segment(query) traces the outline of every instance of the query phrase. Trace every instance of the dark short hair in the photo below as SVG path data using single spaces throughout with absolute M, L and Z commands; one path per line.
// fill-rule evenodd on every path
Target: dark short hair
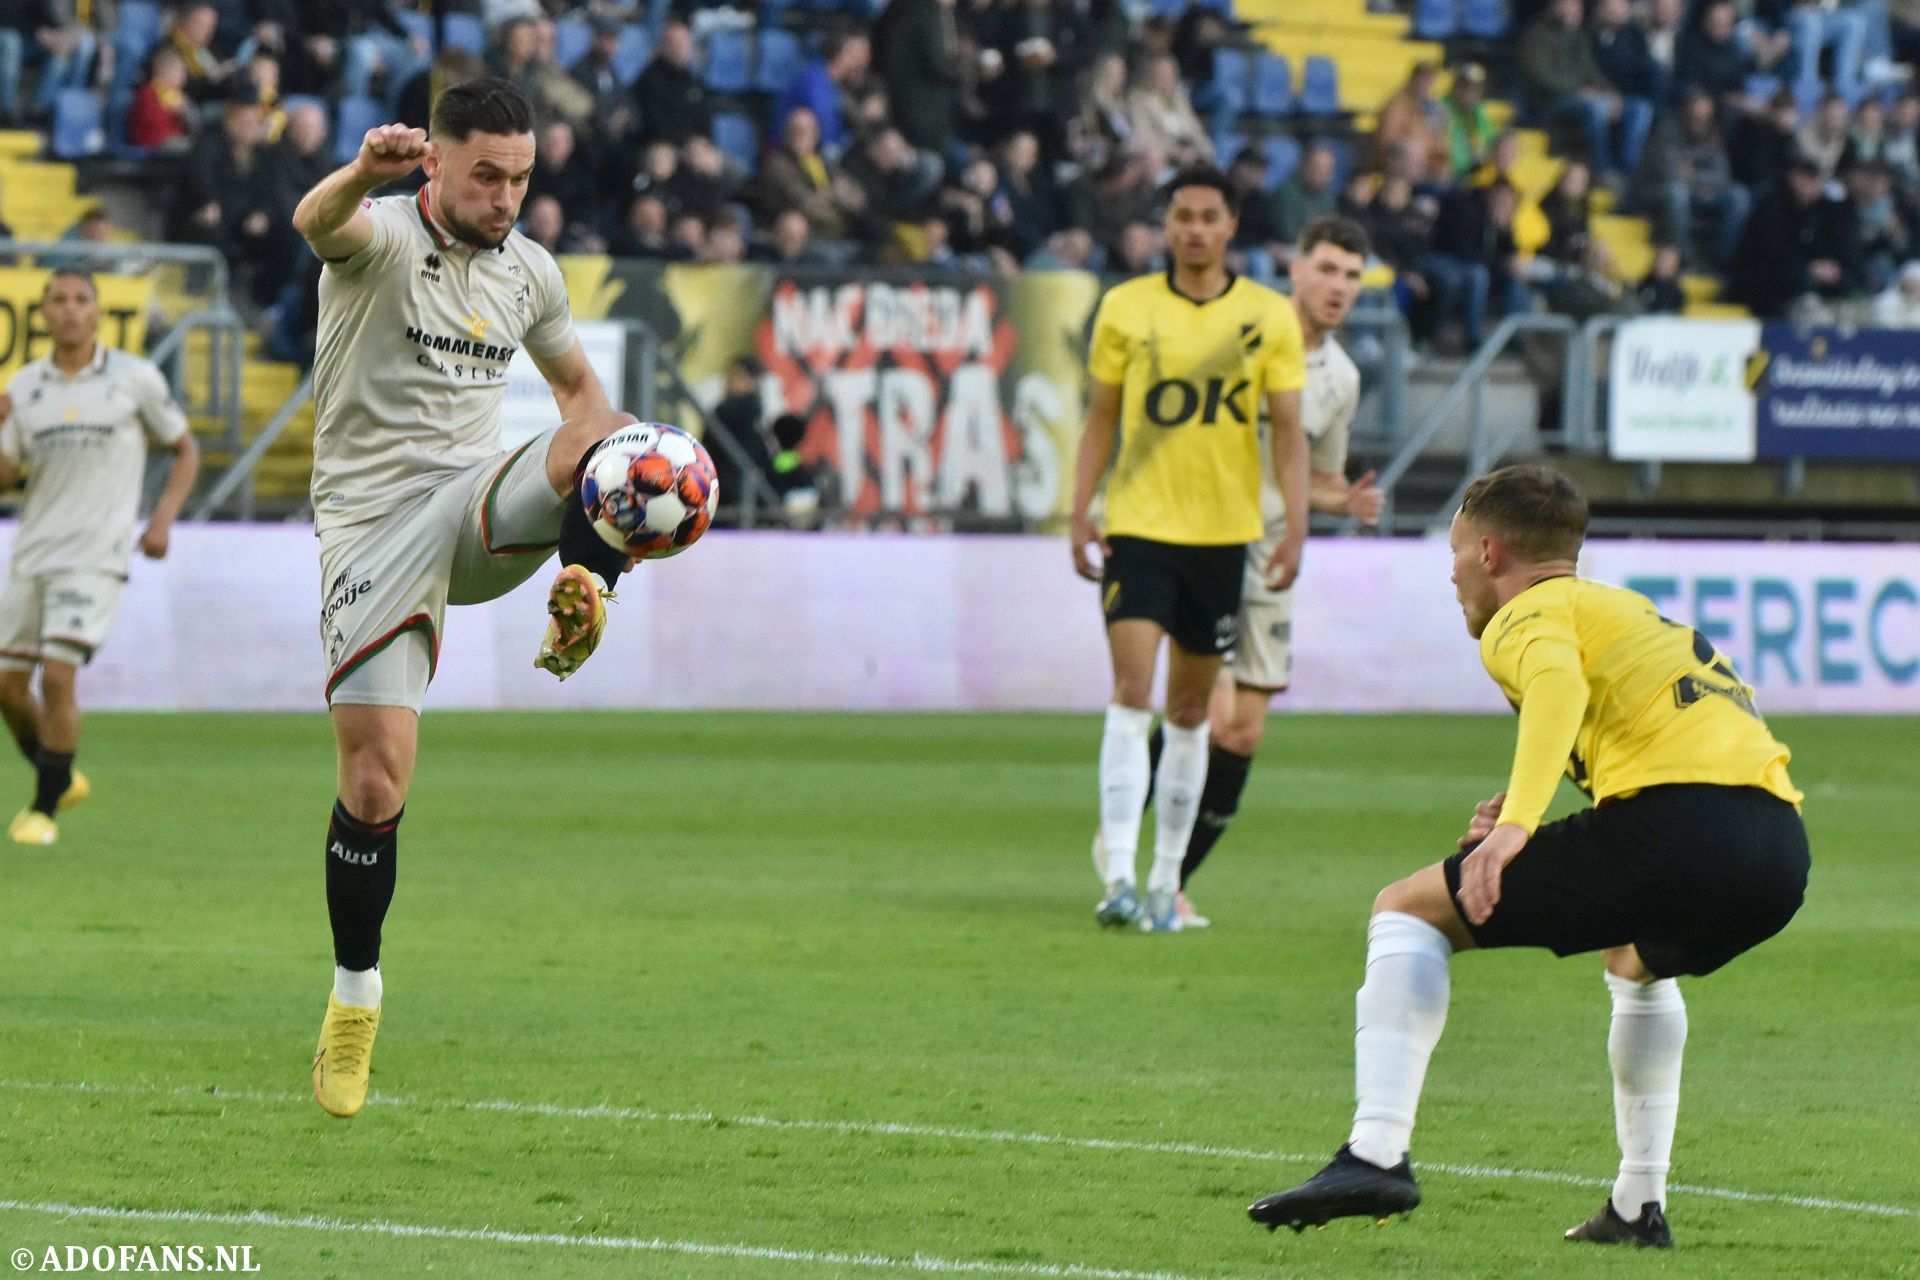
M 94 274 L 88 269 L 78 266 L 60 266 L 52 269 L 43 287 L 42 296 L 43 300 L 50 291 L 54 281 L 63 277 L 83 280 L 96 300 L 99 296 L 99 290 Z
M 1298 253 L 1304 257 L 1322 243 L 1331 244 L 1340 249 L 1366 258 L 1371 255 L 1371 246 L 1368 234 L 1358 222 L 1348 218 L 1330 215 L 1313 218 L 1303 227 L 1298 246 Z
M 783 451 L 797 448 L 805 436 L 807 429 L 807 420 L 796 414 L 783 414 L 772 421 L 770 429 L 775 441 Z
M 1589 517 L 1588 502 L 1571 480 L 1557 470 L 1543 465 L 1526 464 L 1505 467 L 1476 479 L 1467 489 L 1459 511 L 1462 516 L 1503 539 L 1516 556 L 1532 562 L 1576 558 L 1584 541 Z
M 430 132 L 436 140 L 463 142 L 475 132 L 502 135 L 519 135 L 533 132 L 533 111 L 527 96 L 509 80 L 495 76 L 486 76 L 467 81 L 444 90 L 433 106 Z
M 1161 196 L 1163 203 L 1170 204 L 1177 191 L 1192 188 L 1209 188 L 1217 191 L 1222 197 L 1230 213 L 1237 216 L 1239 212 L 1239 199 L 1227 177 L 1218 169 L 1209 165 L 1187 167 L 1176 174 L 1162 187 Z

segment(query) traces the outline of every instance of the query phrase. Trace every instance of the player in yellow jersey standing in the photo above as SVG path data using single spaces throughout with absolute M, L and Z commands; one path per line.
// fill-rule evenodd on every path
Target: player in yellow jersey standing
M 1458 853 L 1384 889 L 1373 904 L 1365 977 L 1356 1002 L 1356 1113 L 1350 1140 L 1312 1180 L 1250 1206 L 1255 1222 L 1300 1228 L 1345 1216 L 1387 1217 L 1420 1202 L 1407 1151 L 1428 1060 L 1446 1022 L 1450 954 L 1479 947 L 1545 946 L 1560 955 L 1602 951 L 1613 1010 L 1609 1041 L 1621 1166 L 1607 1204 L 1566 1236 L 1572 1240 L 1665 1247 L 1672 1243 L 1664 1205 L 1688 1018 L 1674 978 L 1711 972 L 1782 930 L 1804 900 L 1810 853 L 1784 746 L 1771 735 L 1732 665 L 1698 632 L 1663 618 L 1644 596 L 1575 576 L 1587 522 L 1587 503 L 1565 477 L 1545 467 L 1517 466 L 1495 472 L 1471 484 L 1452 526 L 1453 582 L 1484 665 L 1518 711 L 1518 740 L 1507 789 L 1478 807 Z M 1540 824 L 1563 768 L 1596 804 L 1563 820 Z
M 1288 510 L 1307 510 L 1309 461 L 1300 408 L 1305 362 L 1300 322 L 1285 296 L 1228 272 L 1223 258 L 1237 225 L 1234 192 L 1222 174 L 1197 168 L 1177 175 L 1165 187 L 1169 270 L 1119 284 L 1102 299 L 1091 342 L 1089 403 L 1076 468 L 1070 535 L 1076 571 L 1100 585 L 1114 676 L 1099 761 L 1101 830 L 1107 852 L 1107 890 L 1095 913 L 1100 924 L 1175 931 L 1180 869 L 1198 812 L 1208 761 L 1207 708 L 1223 655 L 1234 643 L 1246 546 L 1262 538 L 1259 408 L 1268 409 L 1273 468 Z M 1163 750 L 1153 781 L 1157 797 L 1155 851 L 1143 911 L 1135 884 L 1139 829 L 1150 778 L 1151 682 L 1162 639 L 1170 639 Z M 1306 532 L 1305 520 L 1291 523 L 1265 566 L 1273 589 L 1289 587 L 1299 569 Z M 1107 480 L 1104 531 L 1089 516 L 1101 478 Z

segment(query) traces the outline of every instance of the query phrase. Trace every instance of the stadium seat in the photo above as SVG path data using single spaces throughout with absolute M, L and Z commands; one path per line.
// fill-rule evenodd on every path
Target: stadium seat
M 114 54 L 114 69 L 110 89 L 112 93 L 135 90 L 142 79 L 148 54 L 157 40 L 156 35 L 122 27 L 115 30 L 110 38 Z
M 297 108 L 308 105 L 318 106 L 325 112 L 327 105 L 325 99 L 316 95 L 290 94 L 282 98 L 280 105 L 286 112 L 291 113 Z
M 394 6 L 391 11 L 393 16 L 404 29 L 410 39 L 416 37 L 425 41 L 430 49 L 436 44 L 433 20 L 430 14 L 417 10 Z
M 1227 167 L 1247 144 L 1247 140 L 1234 121 L 1215 121 L 1210 133 L 1210 138 L 1214 151 L 1216 163 L 1222 167 Z
M 752 86 L 752 38 L 746 31 L 716 30 L 709 36 L 703 78 L 707 87 L 716 93 L 734 95 L 747 93 Z
M 68 89 L 60 92 L 56 102 L 51 132 L 51 151 L 57 157 L 63 159 L 78 159 L 99 154 L 106 146 L 101 101 L 88 89 Z
M 637 79 L 651 59 L 653 42 L 646 26 L 637 23 L 628 25 L 622 29 L 613 57 L 613 69 L 621 84 L 630 86 Z
M 334 131 L 333 148 L 335 163 L 348 164 L 357 153 L 367 131 L 383 122 L 384 112 L 382 103 L 377 99 L 367 96 L 352 96 L 341 99 L 338 105 Z
M 1344 141 L 1337 139 L 1321 139 L 1320 144 L 1332 154 L 1334 161 L 1333 187 L 1337 190 L 1342 187 L 1352 167 L 1352 152 L 1350 146 Z
M 1499 39 L 1507 36 L 1510 26 L 1510 16 L 1506 0 L 1465 0 L 1459 29 L 1463 34 L 1479 39 L 1488 40 Z
M 485 28 L 481 19 L 474 14 L 450 12 L 441 17 L 441 39 L 444 46 L 462 49 L 477 56 L 485 56 L 487 42 Z
M 1423 40 L 1444 40 L 1456 34 L 1459 29 L 1461 17 L 1459 0 L 1415 0 L 1412 21 L 1412 29 L 1415 36 Z
M 1783 82 L 1778 76 L 1756 74 L 1748 76 L 1744 83 L 1744 93 L 1750 98 L 1758 102 L 1764 102 L 1772 98 L 1777 93 Z
M 1197 110 L 1211 115 L 1220 121 L 1229 121 L 1247 110 L 1250 92 L 1251 60 L 1245 51 L 1233 48 L 1216 48 L 1213 54 L 1213 77 L 1195 92 L 1193 104 Z
M 1298 166 L 1302 150 L 1298 141 L 1291 135 L 1280 134 L 1266 138 L 1264 144 L 1267 162 L 1266 187 L 1270 192 L 1291 176 Z
M 799 37 L 786 30 L 775 28 L 761 30 L 757 43 L 753 89 L 776 97 L 785 93 L 799 72 L 803 55 Z
M 134 92 L 130 89 L 115 89 L 110 92 L 105 115 L 106 145 L 109 154 L 121 159 L 141 159 L 149 154 L 148 148 L 132 147 L 126 140 L 127 118 L 134 100 Z
M 143 40 L 148 48 L 159 39 L 163 25 L 163 12 L 161 6 L 151 0 L 125 0 L 119 5 L 115 33 Z
M 758 132 L 750 117 L 737 111 L 716 115 L 713 120 L 713 140 L 724 156 L 751 174 L 757 170 L 759 155 Z
M 1263 51 L 1256 56 L 1253 66 L 1252 110 L 1259 115 L 1276 117 L 1288 114 L 1293 108 L 1293 98 L 1291 68 L 1285 59 L 1270 52 Z
M 1310 115 L 1333 115 L 1341 113 L 1337 65 L 1329 58 L 1322 56 L 1310 56 L 1304 63 L 1302 88 L 1299 98 L 1299 110 Z
M 589 23 L 577 17 L 566 17 L 557 21 L 554 26 L 554 61 L 564 68 L 571 69 L 587 52 L 592 42 L 593 30 Z
M 1178 20 L 1186 11 L 1188 7 L 1187 0 L 1147 0 L 1147 16 Z

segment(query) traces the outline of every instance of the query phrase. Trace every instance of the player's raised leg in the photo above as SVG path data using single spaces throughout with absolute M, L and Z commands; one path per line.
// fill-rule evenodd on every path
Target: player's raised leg
M 1609 1200 L 1590 1220 L 1564 1233 L 1569 1240 L 1597 1243 L 1630 1243 L 1643 1246 L 1670 1247 L 1673 1239 L 1665 1215 L 1666 1184 L 1677 1117 L 1682 1060 L 1688 1025 L 1684 1001 L 1674 979 L 1660 979 L 1643 965 L 1634 946 L 1607 950 L 1605 979 L 1613 1005 L 1608 1047 L 1614 1083 L 1614 1109 L 1622 1162 Z
M 1356 999 L 1355 1070 L 1356 1111 L 1349 1140 L 1326 1167 L 1299 1186 L 1255 1202 L 1248 1215 L 1267 1227 L 1321 1225 L 1337 1217 L 1360 1216 L 1382 1219 L 1417 1207 L 1421 1196 L 1407 1154 L 1428 1062 L 1445 1026 L 1450 992 L 1449 958 L 1453 952 L 1475 946 L 1454 906 L 1442 866 L 1436 863 L 1381 891 L 1369 923 L 1365 978 Z
M 326 843 L 326 891 L 336 964 L 334 983 L 314 1060 L 313 1077 L 315 1096 L 327 1112 L 344 1118 L 356 1114 L 364 1104 L 383 991 L 379 964 L 382 926 L 394 895 L 398 830 L 414 768 L 418 726 L 417 713 L 408 707 L 335 703 L 331 712 L 337 745 L 338 797 L 329 824 Z
M 595 533 L 581 497 L 580 484 L 592 456 L 606 436 L 638 421 L 631 415 L 614 409 L 583 414 L 564 423 L 553 436 L 546 457 L 546 474 L 553 491 L 562 501 L 558 554 L 561 568 L 549 592 L 548 609 L 550 620 L 535 664 L 564 680 L 580 667 L 596 648 L 606 626 L 605 603 L 619 577 L 630 565 L 628 556 Z
M 1152 716 L 1149 703 L 1155 661 L 1165 631 L 1156 623 L 1142 618 L 1126 618 L 1111 623 L 1107 630 L 1113 674 L 1113 695 L 1106 712 L 1099 759 L 1101 835 L 1106 851 L 1106 892 L 1096 910 L 1096 919 L 1101 925 L 1120 926 L 1134 924 L 1141 914 L 1136 887 L 1136 865 L 1142 813 L 1151 778 L 1147 745 Z
M 1176 901 L 1180 886 L 1180 870 L 1193 835 L 1208 766 L 1208 709 L 1222 661 L 1216 653 L 1194 653 L 1176 641 L 1169 648 L 1166 716 L 1162 729 L 1163 745 L 1154 778 L 1156 826 L 1154 860 L 1148 883 L 1142 927 L 1148 931 L 1171 932 L 1181 927 Z

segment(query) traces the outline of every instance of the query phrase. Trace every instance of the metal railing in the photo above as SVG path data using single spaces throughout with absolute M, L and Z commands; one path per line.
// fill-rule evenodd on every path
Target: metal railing
M 191 515 L 192 520 L 211 520 L 237 489 L 242 493 L 238 518 L 251 521 L 255 514 L 255 495 L 254 474 L 260 462 L 304 406 L 312 399 L 313 376 L 308 373 L 257 436 L 216 480 Z

